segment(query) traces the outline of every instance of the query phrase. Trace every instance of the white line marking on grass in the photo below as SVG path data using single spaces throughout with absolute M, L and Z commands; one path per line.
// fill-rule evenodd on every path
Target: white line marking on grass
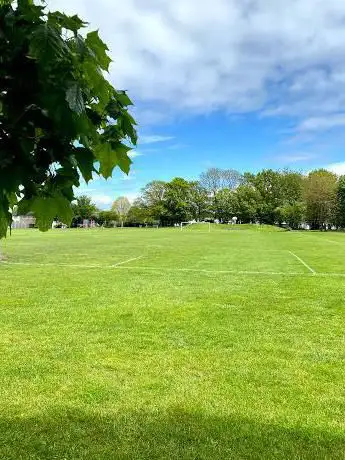
M 196 269 L 192 268 L 176 268 L 137 266 L 123 266 L 124 263 L 127 263 L 131 260 L 138 260 L 144 256 L 139 256 L 139 257 L 121 262 L 115 265 L 78 264 L 58 263 L 49 263 L 27 262 L 10 262 L 6 261 L 0 262 L 4 265 L 34 266 L 41 267 L 49 266 L 50 267 L 59 267 L 86 268 L 110 269 L 115 267 L 115 268 L 127 270 L 161 271 L 172 272 L 193 272 L 198 273 L 221 274 L 250 275 L 287 276 L 311 276 L 303 272 L 276 272 L 254 271 L 219 270 Z
M 77 253 L 58 253 L 57 256 L 61 256 L 66 257 L 70 256 L 73 257 L 81 256 L 82 257 L 86 257 L 90 255 L 91 254 L 85 253 L 79 253 L 75 252 Z M 35 252 L 34 255 L 40 255 L 51 256 L 51 253 L 47 252 Z
M 287 251 L 293 256 L 301 263 L 314 275 L 316 275 L 316 271 L 312 268 L 304 261 L 301 258 L 291 251 Z
M 215 274 L 224 274 L 247 275 L 258 275 L 294 276 L 301 276 L 305 275 L 310 276 L 310 275 L 303 272 L 276 272 L 254 271 L 247 271 L 225 270 L 215 270 L 205 269 L 183 268 L 175 268 L 155 267 L 151 267 L 127 266 L 125 267 L 118 267 L 121 269 L 141 270 L 154 271 L 179 272 L 189 272 Z
M 92 264 L 80 264 L 58 263 L 49 263 L 27 262 L 13 262 L 3 261 L 1 262 L 5 265 L 10 265 L 31 266 L 36 266 L 43 267 L 47 266 L 54 267 L 63 267 L 84 268 L 110 268 L 111 266 L 108 267 L 103 265 Z
M 334 244 L 339 245 L 344 247 L 344 246 L 343 242 L 332 240 L 322 237 L 324 236 L 319 236 L 316 234 L 309 234 L 298 231 L 297 233 L 304 236 L 305 237 L 310 239 L 311 238 L 317 239 L 319 241 L 323 241 Z
M 128 263 L 132 261 L 138 260 L 144 257 L 142 255 L 140 256 L 126 260 L 115 264 L 110 267 L 117 267 Z
M 337 241 L 331 240 L 324 238 L 320 237 L 322 238 L 315 237 L 321 241 L 322 240 L 327 242 L 330 243 L 342 246 L 344 245 L 342 243 Z
M 118 266 L 118 269 L 129 270 L 171 272 L 189 272 L 211 274 L 228 274 L 249 276 L 252 275 L 275 276 L 300 277 L 310 277 L 315 276 L 327 278 L 328 277 L 345 277 L 345 273 L 322 273 L 314 271 L 310 273 L 302 272 L 276 272 L 254 271 L 219 270 L 196 269 L 190 268 L 173 268 L 157 267 L 123 266 Z M 55 263 L 17 262 L 0 261 L 0 265 L 7 266 L 14 265 L 18 266 L 47 267 L 67 267 L 85 269 L 105 269 L 107 270 L 115 268 L 113 265 L 81 264 Z

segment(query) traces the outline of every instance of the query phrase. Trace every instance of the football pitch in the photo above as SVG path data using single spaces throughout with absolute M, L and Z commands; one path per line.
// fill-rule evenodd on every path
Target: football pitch
M 326 232 L 288 232 L 269 227 L 243 226 L 215 226 L 195 225 L 180 229 L 128 229 L 56 230 L 43 234 L 35 230 L 16 230 L 1 246 L 6 258 L 0 265 L 0 460 L 55 459 L 61 460 L 158 459 L 218 460 L 237 459 L 345 459 L 345 258 L 345 234 Z

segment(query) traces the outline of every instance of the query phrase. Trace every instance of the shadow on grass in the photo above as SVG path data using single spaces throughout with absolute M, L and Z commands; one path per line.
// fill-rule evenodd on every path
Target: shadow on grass
M 72 411 L 59 414 L 51 414 L 41 418 L 15 419 L 2 419 L 0 423 L 0 459 L 5 460 L 35 460 L 48 459 L 69 460 L 82 459 L 95 460 L 126 459 L 177 459 L 210 460 L 242 459 L 345 459 L 345 437 L 336 436 L 326 432 L 297 429 L 293 430 L 238 418 L 215 418 L 177 411 L 173 411 L 164 416 L 157 414 L 141 412 L 115 417 L 93 416 Z

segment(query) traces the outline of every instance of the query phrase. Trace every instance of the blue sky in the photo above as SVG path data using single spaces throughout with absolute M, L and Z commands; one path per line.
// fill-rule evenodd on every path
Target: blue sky
M 135 104 L 134 113 L 139 125 L 139 146 L 133 156 L 133 168 L 128 177 L 117 171 L 111 180 L 94 180 L 87 187 L 84 183 L 77 193 L 88 194 L 101 208 L 107 208 L 116 197 L 124 194 L 133 200 L 145 184 L 154 179 L 168 180 L 176 176 L 195 179 L 207 168 L 213 166 L 249 171 L 270 167 L 277 168 L 288 167 L 303 171 L 318 167 L 325 167 L 340 174 L 345 172 L 345 90 L 345 2 L 338 0 L 293 0 L 286 2 L 271 0 L 147 0 L 72 0 L 52 0 L 47 3 L 52 8 L 79 15 L 89 21 L 91 30 L 97 28 L 109 47 L 113 61 L 109 77 L 118 89 L 127 89 Z

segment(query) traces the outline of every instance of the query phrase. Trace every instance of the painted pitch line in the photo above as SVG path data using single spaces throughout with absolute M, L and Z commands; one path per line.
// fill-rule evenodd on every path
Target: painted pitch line
M 190 268 L 174 268 L 156 267 L 124 266 L 122 265 L 132 260 L 138 260 L 144 256 L 139 256 L 139 257 L 121 262 L 115 265 L 77 264 L 59 263 L 17 262 L 11 262 L 3 261 L 2 264 L 5 265 L 34 266 L 43 267 L 47 266 L 52 267 L 60 267 L 58 266 L 77 268 L 93 268 L 110 269 L 115 268 L 127 270 L 161 271 L 174 272 L 193 272 L 198 273 L 221 274 L 255 275 L 280 276 L 311 276 L 301 272 L 276 272 L 254 271 L 219 270 L 196 269 Z
M 326 242 L 342 246 L 345 246 L 342 243 L 337 241 L 331 240 L 325 238 L 321 238 L 315 237 L 319 240 L 322 241 L 326 241 Z
M 325 278 L 330 277 L 345 277 L 345 273 L 322 273 L 313 271 L 311 274 L 303 272 L 276 272 L 254 271 L 219 270 L 194 269 L 190 268 L 173 268 L 157 267 L 123 266 L 118 266 L 118 269 L 129 270 L 157 271 L 176 272 L 189 272 L 211 274 L 228 274 L 249 276 L 252 275 L 275 276 L 306 277 L 316 276 Z M 0 265 L 34 266 L 39 267 L 43 267 L 47 266 L 52 267 L 60 267 L 58 266 L 66 267 L 90 269 L 114 269 L 113 265 L 80 264 L 46 263 L 24 262 L 13 262 L 1 261 Z
M 54 267 L 63 267 L 84 268 L 110 268 L 111 266 L 108 267 L 103 265 L 92 264 L 80 264 L 58 263 L 53 263 L 25 262 L 12 262 L 2 261 L 0 264 L 9 265 L 30 266 L 34 266 L 43 267 L 47 266 Z
M 90 255 L 91 254 L 85 253 L 79 253 L 75 252 L 77 253 L 59 253 L 58 255 L 62 257 L 86 257 Z M 52 255 L 47 252 L 35 252 L 34 256 L 35 255 L 51 256 Z
M 116 264 L 111 265 L 111 267 L 118 267 L 122 265 L 126 264 L 132 261 L 138 260 L 144 257 L 142 255 L 134 258 L 133 258 L 120 262 Z
M 343 242 L 332 240 L 326 238 L 320 237 L 314 234 L 307 234 L 299 231 L 295 233 L 297 233 L 307 238 L 313 238 L 321 242 L 324 241 L 333 244 L 339 245 L 344 247 L 344 246 Z
M 136 266 L 127 266 L 118 268 L 122 269 L 139 270 L 152 271 L 178 272 L 190 272 L 212 274 L 221 274 L 254 275 L 258 275 L 294 276 L 311 276 L 303 272 L 276 272 L 254 271 L 247 271 L 225 270 L 211 270 L 205 269 L 183 268 L 172 268 L 158 267 Z
M 293 256 L 301 263 L 314 275 L 316 275 L 316 271 L 312 268 L 304 261 L 301 258 L 291 251 L 287 251 Z

